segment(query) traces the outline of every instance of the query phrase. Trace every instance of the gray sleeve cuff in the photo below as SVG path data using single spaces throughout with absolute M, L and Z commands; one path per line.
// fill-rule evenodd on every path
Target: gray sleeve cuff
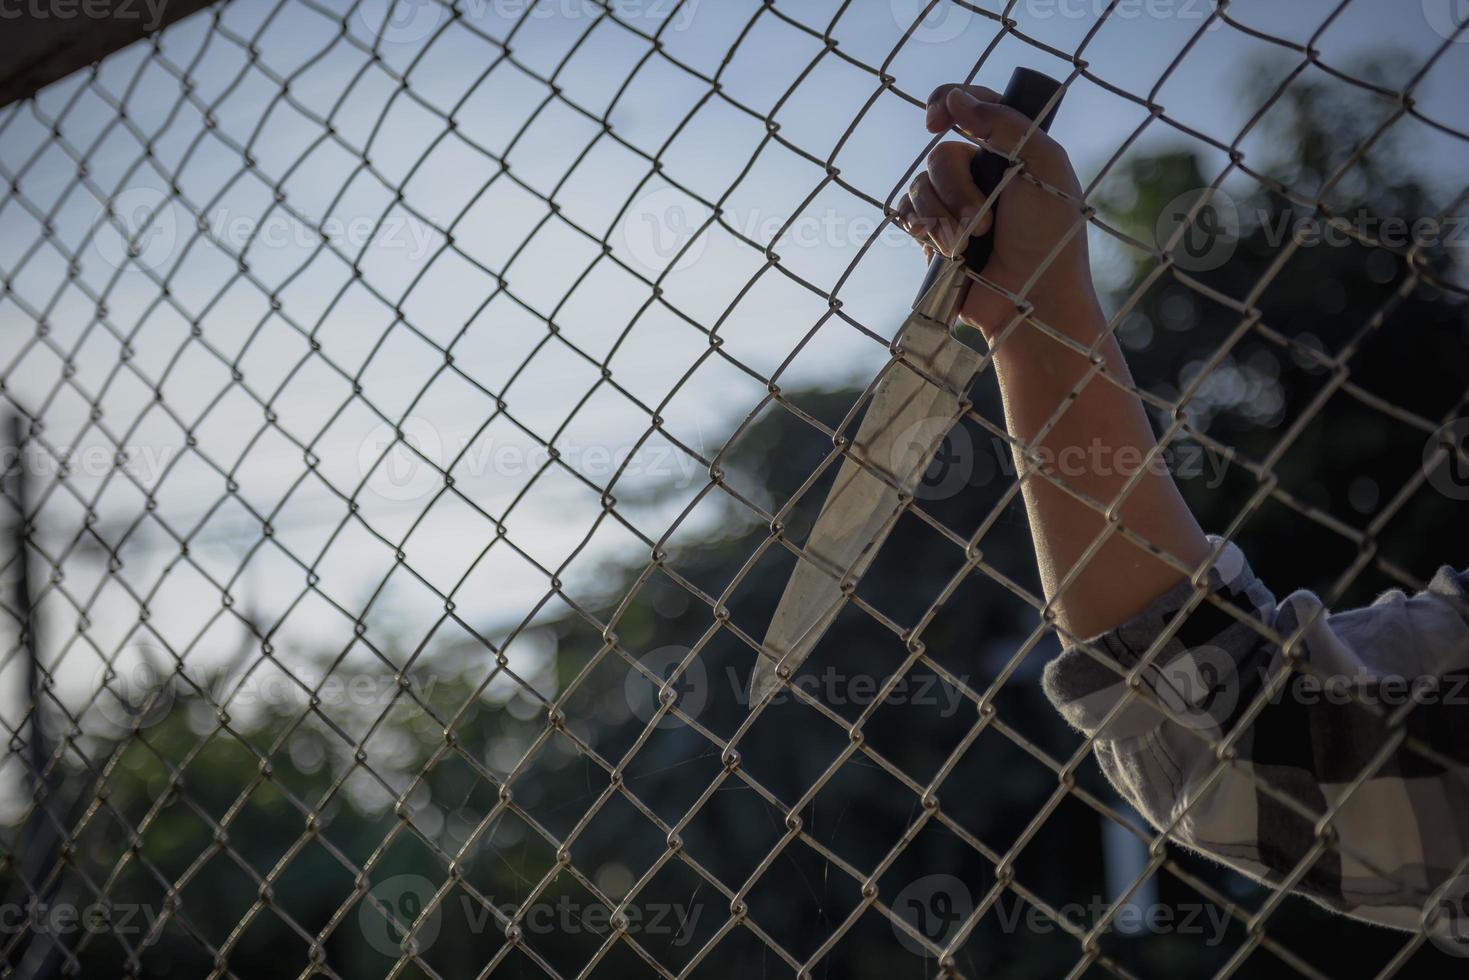
M 1265 639 L 1257 624 L 1268 622 L 1275 599 L 1253 574 L 1239 547 L 1211 536 L 1213 547 L 1223 546 L 1198 587 L 1186 580 L 1161 595 L 1147 608 L 1118 627 L 1069 648 L 1047 666 L 1043 678 L 1045 693 L 1069 724 L 1087 734 L 1110 741 L 1142 736 L 1167 719 L 1199 730 L 1223 728 L 1238 701 L 1240 666 Z M 1172 633 L 1138 678 L 1143 688 L 1099 731 L 1127 687 L 1126 677 L 1170 627 Z

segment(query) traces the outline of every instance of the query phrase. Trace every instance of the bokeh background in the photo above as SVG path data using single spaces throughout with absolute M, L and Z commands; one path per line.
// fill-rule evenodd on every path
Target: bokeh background
M 988 570 L 967 575 L 924 626 L 921 662 L 867 612 L 848 607 L 800 673 L 809 698 L 785 695 L 748 725 L 745 680 L 794 558 L 769 537 L 774 512 L 799 541 L 826 491 L 833 430 L 850 430 L 923 270 L 918 248 L 883 217 L 927 152 L 920 102 L 936 84 L 970 77 L 999 89 L 1016 64 L 1072 79 L 1055 125 L 1099 214 L 1089 231 L 1095 275 L 1141 388 L 1171 403 L 1207 373 L 1185 406 L 1193 436 L 1173 445 L 1175 472 L 1206 529 L 1232 534 L 1276 592 L 1310 587 L 1343 606 L 1466 563 L 1465 483 L 1447 462 L 1424 478 L 1425 426 L 1463 416 L 1469 351 L 1463 291 L 1467 38 L 1446 4 L 1362 2 L 1142 3 L 684 2 L 466 4 L 231 0 L 0 111 L 0 390 L 22 436 L 7 459 L 8 523 L 29 533 L 33 636 L 24 644 L 12 614 L 0 682 L 9 747 L 0 766 L 7 902 L 133 909 L 133 918 L 85 930 L 4 925 L 5 957 L 95 975 L 480 975 L 766 975 L 810 959 L 817 976 L 932 976 L 939 966 L 889 915 L 941 945 L 996 886 L 996 856 L 1013 852 L 1013 880 L 954 955 L 964 976 L 1066 976 L 1084 953 L 1039 907 L 1088 927 L 1146 868 L 1141 825 L 1083 759 L 1068 793 L 1059 777 L 1082 745 L 1043 700 L 1037 677 L 1058 646 L 1018 589 L 1039 593 L 1008 451 L 973 418 L 952 433 L 918 495 L 927 518 L 982 544 Z M 1376 976 L 1408 937 L 1338 919 L 1292 897 L 1269 914 L 1262 946 L 1241 925 L 1272 893 L 1173 848 L 1128 901 L 1172 922 L 1110 929 L 1085 974 Z M 904 628 L 924 617 L 965 562 L 962 549 L 911 514 L 900 522 L 857 594 Z M 1393 221 L 1437 220 L 1412 272 L 1400 253 L 1341 235 L 1293 248 L 1288 230 L 1318 200 L 1373 238 Z M 1188 245 L 1165 270 L 1158 247 L 1204 187 L 1217 189 Z M 632 890 L 643 924 L 607 945 L 606 911 Z M 1398 975 L 1439 975 L 1464 961 L 1424 944 Z M 1001 421 L 991 377 L 973 393 L 978 418 Z M 874 706 L 872 690 L 897 669 L 902 693 Z M 671 676 L 678 713 L 658 712 L 660 683 Z M 558 912 L 505 927 L 525 903 Z M 862 905 L 869 874 L 891 915 Z M 965 694 L 995 689 L 991 718 Z M 846 727 L 861 716 L 864 751 L 853 752 Z

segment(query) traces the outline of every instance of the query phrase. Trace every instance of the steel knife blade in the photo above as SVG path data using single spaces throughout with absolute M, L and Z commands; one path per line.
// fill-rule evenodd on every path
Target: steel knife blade
M 992 249 L 992 232 L 971 239 L 962 258 L 935 256 L 912 310 L 896 337 L 896 347 L 902 353 L 883 369 L 865 413 L 773 615 L 750 682 L 750 706 L 758 705 L 801 665 L 824 635 L 880 548 L 953 425 L 958 421 L 967 391 L 983 363 L 983 356 L 950 332 L 969 284 L 966 268 L 981 271 Z M 1001 101 L 1048 126 L 1059 99 L 1060 82 L 1022 67 L 1014 73 Z M 1004 174 L 1006 159 L 980 151 L 971 165 L 971 175 L 983 191 L 990 193 Z

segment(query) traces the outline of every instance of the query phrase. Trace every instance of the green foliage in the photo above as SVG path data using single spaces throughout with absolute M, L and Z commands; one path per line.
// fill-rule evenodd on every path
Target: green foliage
M 212 945 L 236 976 L 296 975 L 316 954 L 342 977 L 388 972 L 395 940 L 377 905 L 419 921 L 422 959 L 443 977 L 472 977 L 499 955 L 510 975 L 542 975 L 525 951 L 504 948 L 507 917 L 532 894 L 552 925 L 522 924 L 523 943 L 559 973 L 576 975 L 603 942 L 591 885 L 614 901 L 640 880 L 639 908 L 673 910 L 672 931 L 644 920 L 632 938 L 675 971 L 726 926 L 731 902 L 685 862 L 740 892 L 772 848 L 778 854 L 743 896 L 750 921 L 800 960 L 812 954 L 858 907 L 860 883 L 827 858 L 876 877 L 879 897 L 892 903 L 924 875 L 953 874 L 979 904 L 997 883 L 991 858 L 1022 842 L 1013 879 L 1051 905 L 1108 900 L 1098 812 L 1060 789 L 1057 771 L 1001 731 L 1016 732 L 1059 766 L 1080 746 L 1045 703 L 1035 680 L 1055 641 L 1025 645 L 1039 624 L 1034 610 L 989 575 L 969 574 L 922 632 L 928 658 L 981 693 L 1014 667 L 994 696 L 995 720 L 975 733 L 981 716 L 928 665 L 914 664 L 903 637 L 849 607 L 801 671 L 802 681 L 904 674 L 908 702 L 875 705 L 850 683 L 819 689 L 832 714 L 862 724 L 864 755 L 834 720 L 787 697 L 745 730 L 744 682 L 794 559 L 732 503 L 720 537 L 677 545 L 619 613 L 613 650 L 596 625 L 570 612 L 538 627 L 531 646 L 512 644 L 501 667 L 479 646 L 432 651 L 415 665 L 413 687 L 324 703 L 282 698 L 227 722 L 191 688 L 176 691 L 167 714 L 132 737 L 71 754 L 63 795 L 78 833 L 62 893 L 83 904 L 98 890 L 160 922 L 151 936 L 104 929 L 71 945 L 87 976 L 132 972 L 152 976 L 200 976 L 213 968 Z M 1181 481 L 1206 528 L 1235 533 L 1273 588 L 1316 587 L 1353 602 L 1391 583 L 1370 567 L 1345 590 L 1335 583 L 1361 550 L 1322 515 L 1360 529 L 1398 509 L 1374 533 L 1381 555 L 1421 578 L 1442 562 L 1464 563 L 1469 528 L 1431 488 L 1393 500 L 1419 464 L 1424 433 L 1374 407 L 1375 399 L 1436 420 L 1455 409 L 1469 373 L 1465 305 L 1420 282 L 1392 255 L 1359 245 L 1300 248 L 1258 293 L 1284 246 L 1268 230 L 1294 206 L 1266 184 L 1235 202 L 1249 215 L 1233 259 L 1215 270 L 1151 278 L 1153 260 L 1138 254 L 1127 293 L 1141 291 L 1120 329 L 1137 378 L 1160 397 L 1175 399 L 1223 344 L 1229 347 L 1189 411 L 1198 438 L 1238 452 L 1216 486 L 1204 476 Z M 924 511 L 962 536 L 991 523 L 981 543 L 987 568 L 1035 592 L 1024 514 L 1009 496 L 1008 457 L 980 427 L 959 428 L 926 484 L 941 485 L 958 465 L 965 492 L 922 498 Z M 962 567 L 963 553 L 917 518 L 904 518 L 857 592 L 894 623 L 913 625 Z M 728 462 L 728 481 L 777 510 L 830 451 L 830 436 L 776 404 L 742 438 Z M 960 950 L 957 966 L 971 977 L 1061 976 L 1081 955 L 1074 939 L 1026 926 L 1016 892 L 1007 890 Z M 1398 936 L 1336 919 L 1296 899 L 1270 916 L 1268 933 L 1333 977 L 1375 973 L 1401 944 Z M 1308 86 L 1295 87 L 1279 167 L 1293 186 L 1324 186 L 1365 117 Z M 1145 243 L 1165 203 L 1212 180 L 1194 155 L 1173 151 L 1135 161 L 1105 218 Z M 1104 954 L 1142 975 L 1201 976 L 1219 969 L 1246 938 L 1236 922 L 1218 945 L 1194 935 L 1103 936 Z M 929 977 L 936 967 L 903 947 L 896 931 L 869 908 L 817 966 L 819 976 Z M 1364 156 L 1348 209 L 1379 215 L 1424 213 L 1428 196 L 1385 142 Z M 738 743 L 739 770 L 722 765 L 720 747 L 689 724 L 645 727 L 670 661 L 630 662 L 673 647 L 675 663 L 699 651 L 675 689 L 703 732 Z M 764 975 L 789 969 L 748 928 L 734 926 L 695 972 L 710 976 Z M 1253 911 L 1266 893 L 1204 861 L 1178 853 L 1176 862 Z M 803 391 L 788 396 L 814 418 L 835 427 L 860 393 Z M 783 519 L 791 539 L 803 538 L 831 473 Z M 623 942 L 604 959 L 599 975 L 647 975 L 648 966 Z M 793 809 L 822 851 L 789 839 L 783 813 L 741 774 Z M 1203 901 L 1173 873 L 1158 876 L 1162 903 Z M 1292 503 L 1269 500 L 1236 528 L 1236 514 L 1275 479 Z M 1091 762 L 1082 762 L 1075 783 L 1097 799 L 1113 799 Z M 1257 949 L 1247 963 L 1252 975 L 1290 972 L 1272 953 Z M 986 377 L 975 389 L 976 411 L 998 420 L 998 399 Z M 915 789 L 937 779 L 943 820 L 927 814 Z M 645 569 L 609 569 L 620 599 Z M 1430 268 L 1451 273 L 1451 255 L 1429 250 Z M 1427 946 L 1409 969 L 1443 964 Z M 547 727 L 548 704 L 559 699 L 560 723 Z M 570 838 L 570 865 L 558 864 L 557 847 Z M 677 824 L 680 851 L 670 852 L 667 829 Z M 835 769 L 819 794 L 805 791 Z M 1312 941 L 1328 926 L 1336 942 Z

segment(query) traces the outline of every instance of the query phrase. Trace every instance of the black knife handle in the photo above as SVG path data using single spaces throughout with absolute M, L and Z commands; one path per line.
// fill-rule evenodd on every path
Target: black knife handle
M 1050 104 L 1053 97 L 1062 86 L 1060 82 L 1040 72 L 1021 67 L 1015 69 L 1000 99 L 1000 104 L 1012 108 L 1033 120 L 1046 113 L 1037 126 L 1041 130 L 1048 130 L 1060 101 Z M 988 197 L 998 185 L 1010 163 L 1004 156 L 981 149 L 972 158 L 970 169 L 972 179 L 979 189 Z M 993 252 L 994 221 L 984 235 L 972 236 L 964 252 L 965 264 L 972 272 L 981 273 Z

